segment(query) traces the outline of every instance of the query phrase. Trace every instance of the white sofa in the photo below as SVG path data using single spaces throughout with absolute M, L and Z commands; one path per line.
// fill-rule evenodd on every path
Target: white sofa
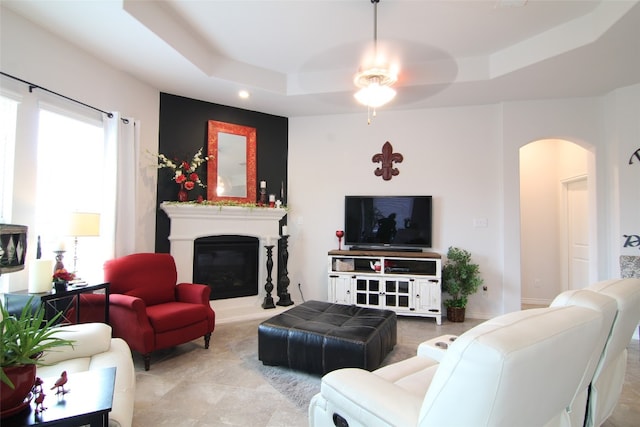
M 59 376 L 61 372 L 66 370 L 68 374 L 116 366 L 116 374 L 112 410 L 109 414 L 109 426 L 120 427 L 130 427 L 132 424 L 135 393 L 135 372 L 130 349 L 124 340 L 111 337 L 111 326 L 101 323 L 87 323 L 60 327 L 61 331 L 56 336 L 74 341 L 73 347 L 59 347 L 46 352 L 40 360 L 48 366 L 38 366 L 36 375 L 42 378 Z
M 585 379 L 585 372 L 593 370 L 600 356 L 612 319 L 603 314 L 601 306 L 611 307 L 610 300 L 596 296 L 591 308 L 568 305 L 510 313 L 485 322 L 466 332 L 451 343 L 440 361 L 420 355 L 372 372 L 352 368 L 333 371 L 322 378 L 321 392 L 312 399 L 309 409 L 309 426 L 349 426 L 353 427 L 394 426 L 520 426 L 570 425 L 569 413 L 573 404 L 578 401 L 589 381 Z
M 586 289 L 614 298 L 617 304 L 617 313 L 603 353 L 595 372 L 590 388 L 590 394 L 585 424 L 586 427 L 600 426 L 614 411 L 622 391 L 627 363 L 627 348 L 640 320 L 640 278 L 626 278 L 603 281 L 592 285 Z

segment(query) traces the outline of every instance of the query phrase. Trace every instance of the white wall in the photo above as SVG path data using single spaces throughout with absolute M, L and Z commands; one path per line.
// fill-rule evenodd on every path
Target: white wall
M 451 245 L 472 251 L 474 261 L 480 263 L 489 292 L 490 298 L 472 297 L 476 314 L 487 315 L 501 311 L 502 303 L 501 251 L 502 229 L 501 221 L 502 189 L 499 107 L 495 106 L 474 107 L 396 112 L 380 110 L 371 125 L 367 125 L 366 114 L 333 116 L 296 118 L 290 119 L 289 153 L 289 213 L 290 253 L 289 272 L 293 288 L 300 282 L 306 299 L 325 299 L 327 295 L 327 251 L 337 248 L 336 229 L 343 228 L 343 201 L 346 194 L 421 194 L 434 196 L 434 229 L 433 250 L 444 254 Z M 404 162 L 397 164 L 400 174 L 387 182 L 373 174 L 377 165 L 370 160 L 388 140 L 396 151 L 404 155 Z M 473 228 L 473 218 L 488 219 L 488 227 Z M 291 289 L 294 300 L 301 301 L 297 290 Z
M 0 14 L 0 69 L 4 72 L 106 111 L 120 111 L 124 117 L 131 117 L 141 121 L 141 158 L 136 185 L 137 190 L 136 219 L 136 251 L 153 251 L 155 235 L 156 170 L 147 166 L 154 162 L 144 157 L 145 150 L 157 151 L 158 133 L 159 91 L 106 64 L 53 35 L 46 32 L 3 7 Z M 15 184 L 11 222 L 33 225 L 34 200 L 29 196 L 35 192 L 35 176 L 22 178 Z M 56 98 L 40 90 L 29 93 L 27 86 L 3 76 L 0 79 L 0 88 L 20 94 L 23 98 L 20 114 L 22 120 L 37 120 L 37 103 L 41 100 Z M 16 165 L 36 165 L 36 152 L 37 132 L 32 132 L 36 124 L 17 134 Z M 10 276 L 12 281 L 26 283 L 26 270 Z M 35 248 L 35 236 L 30 236 L 29 246 Z M 28 251 L 29 257 L 35 257 L 35 251 Z M 69 102 L 69 108 L 79 108 L 74 104 Z M 23 167 L 19 170 L 23 172 L 29 167 Z
M 607 204 L 602 208 L 612 219 L 603 238 L 607 244 L 617 249 L 607 254 L 608 265 L 614 266 L 614 272 L 619 273 L 615 268 L 618 264 L 619 255 L 640 255 L 640 246 L 623 248 L 624 240 L 624 235 L 631 235 L 640 236 L 640 162 L 636 159 L 631 165 L 629 162 L 632 154 L 640 148 L 640 89 L 640 85 L 636 85 L 629 88 L 615 91 L 606 97 L 606 102 L 608 122 L 607 131 L 608 143 L 604 148 L 610 168 L 603 172 L 604 176 L 601 182 L 601 191 Z
M 531 304 L 549 304 L 555 296 L 563 290 L 563 261 L 562 226 L 563 213 L 562 204 L 562 181 L 588 175 L 588 151 L 575 144 L 560 140 L 543 140 L 530 143 L 520 149 L 521 239 L 521 273 L 522 301 Z
M 523 101 L 504 104 L 502 114 L 502 137 L 504 144 L 503 150 L 504 194 L 505 201 L 503 214 L 504 228 L 504 287 L 503 312 L 519 310 L 521 297 L 520 215 L 519 170 L 519 151 L 521 147 L 533 141 L 552 138 L 561 139 L 574 142 L 585 148 L 590 149 L 603 141 L 603 121 L 600 98 L 582 98 L 580 99 Z M 592 282 L 597 275 L 597 268 L 595 268 L 591 278 Z M 599 259 L 594 255 L 592 259 Z
M 520 149 L 520 188 L 521 202 L 520 206 L 521 234 L 521 274 L 522 298 L 530 303 L 543 303 L 543 299 L 551 299 L 558 293 L 561 276 L 559 261 L 560 254 L 558 244 L 558 237 L 560 233 L 558 195 L 556 186 L 558 182 L 558 153 L 556 140 L 543 140 L 526 145 Z
M 615 138 L 620 132 L 638 142 L 637 116 L 616 114 L 620 105 L 637 113 L 640 103 L 640 95 L 636 86 L 619 90 L 610 97 L 519 102 L 488 106 L 448 108 L 411 111 L 387 111 L 382 108 L 370 126 L 366 125 L 366 114 L 294 118 L 290 119 L 289 154 L 289 219 L 290 245 L 289 270 L 294 300 L 300 300 L 296 284 L 301 283 L 305 299 L 327 297 L 327 251 L 338 247 L 334 231 L 343 227 L 343 198 L 345 194 L 430 194 L 434 196 L 434 250 L 444 254 L 450 244 L 472 251 L 474 261 L 479 263 L 489 292 L 486 298 L 479 294 L 471 297 L 468 312 L 470 317 L 487 317 L 519 309 L 522 295 L 520 245 L 520 188 L 519 149 L 532 141 L 553 138 L 571 141 L 595 154 L 594 164 L 587 160 L 587 173 L 594 178 L 594 227 L 591 281 L 619 275 L 616 256 L 614 265 L 610 252 L 619 252 L 619 238 L 611 236 L 610 225 L 621 212 L 637 213 L 637 205 L 613 200 L 637 197 L 637 181 L 626 181 L 618 197 L 608 181 L 621 179 L 616 166 L 609 163 L 610 146 L 620 144 Z M 387 182 L 373 175 L 374 165 L 370 159 L 387 139 L 406 159 L 399 165 L 400 175 Z M 488 228 L 473 228 L 473 218 L 487 218 Z M 625 147 L 627 159 L 632 152 L 631 147 Z M 555 290 L 541 289 L 546 294 Z

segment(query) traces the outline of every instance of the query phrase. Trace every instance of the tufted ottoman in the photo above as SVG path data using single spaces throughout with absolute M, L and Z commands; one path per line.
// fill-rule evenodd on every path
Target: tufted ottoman
M 377 369 L 386 356 L 393 348 L 397 342 L 396 315 L 393 311 L 315 301 L 308 301 L 262 322 L 258 327 L 259 359 L 266 365 L 279 365 L 321 375 L 340 368 L 355 367 L 371 370 Z

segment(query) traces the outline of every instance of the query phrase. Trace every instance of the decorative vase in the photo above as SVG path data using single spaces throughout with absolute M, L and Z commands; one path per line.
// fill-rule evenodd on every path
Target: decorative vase
M 464 322 L 465 318 L 465 307 L 447 307 L 447 319 L 452 322 Z
M 188 201 L 188 194 L 183 185 L 181 185 L 179 190 L 178 193 L 178 201 L 180 202 L 184 202 Z
M 29 394 L 35 382 L 36 372 L 36 364 L 27 365 L 10 366 L 2 368 L 6 374 L 14 385 L 13 389 L 3 382 L 0 382 L 0 399 L 1 417 L 4 418 L 17 413 L 28 406 L 30 401 Z

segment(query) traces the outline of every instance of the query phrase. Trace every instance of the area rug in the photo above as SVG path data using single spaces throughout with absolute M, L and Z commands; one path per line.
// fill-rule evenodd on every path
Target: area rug
M 264 366 L 258 358 L 257 334 L 247 336 L 240 332 L 238 336 L 246 337 L 233 343 L 232 349 L 241 359 L 245 367 L 259 373 L 269 384 L 299 408 L 307 408 L 312 397 L 320 391 L 321 376 L 316 375 L 279 366 Z M 407 345 L 397 344 L 384 360 L 381 367 L 414 356 L 416 351 L 415 347 Z M 258 322 L 242 322 L 244 327 L 257 331 Z

